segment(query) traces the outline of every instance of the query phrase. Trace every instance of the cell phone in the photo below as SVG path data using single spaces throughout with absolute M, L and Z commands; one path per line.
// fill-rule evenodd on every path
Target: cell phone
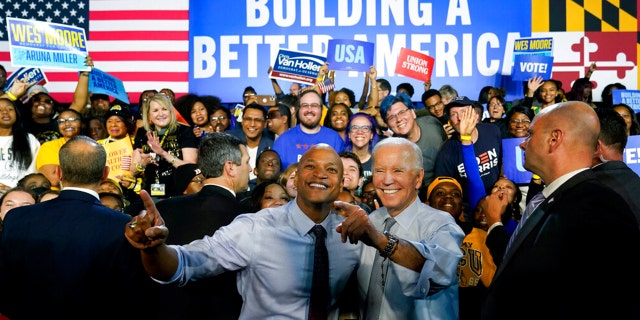
M 256 95 L 258 105 L 259 104 L 265 106 L 275 106 L 276 104 L 276 96 L 272 95 Z

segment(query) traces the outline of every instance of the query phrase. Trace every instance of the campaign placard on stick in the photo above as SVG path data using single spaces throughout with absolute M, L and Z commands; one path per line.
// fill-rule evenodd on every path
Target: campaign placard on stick
M 273 69 L 270 75 L 270 78 L 275 79 L 281 79 L 289 81 L 312 84 L 316 85 L 316 78 L 320 68 L 325 62 L 327 58 L 320 56 L 305 52 L 280 49 L 273 65 Z
M 122 81 L 94 67 L 90 74 L 89 89 L 90 92 L 96 94 L 100 93 L 102 94 L 106 94 L 122 101 L 128 104 L 130 103 Z
M 83 71 L 88 71 L 89 67 L 83 63 L 88 54 L 86 46 L 86 37 L 84 29 L 72 26 L 41 21 L 21 19 L 6 17 L 11 60 L 13 66 L 65 69 Z
M 45 73 L 41 69 L 37 68 L 30 68 L 22 67 L 15 71 L 8 77 L 4 90 L 6 93 L 13 86 L 14 82 L 19 80 L 24 81 L 29 84 L 37 85 L 41 85 L 43 86 L 48 83 L 48 78 L 47 80 Z
M 503 160 L 503 172 L 506 177 L 518 184 L 528 184 L 531 179 L 532 173 L 524 168 L 524 151 L 519 147 L 520 143 L 526 138 L 507 138 L 502 140 Z
M 625 104 L 631 107 L 636 113 L 640 112 L 640 90 L 624 90 L 619 89 L 615 90 L 612 90 L 612 98 L 613 104 Z
M 405 48 L 402 47 L 396 64 L 395 73 L 423 81 L 429 81 L 431 78 L 435 59 L 422 53 Z
M 517 81 L 527 81 L 536 76 L 541 76 L 545 81 L 551 78 L 553 63 L 553 57 L 537 55 L 516 55 L 512 73 L 512 80 Z
M 520 55 L 534 55 L 549 56 L 553 56 L 553 38 L 522 38 L 514 41 L 514 57 Z
M 359 71 L 368 72 L 370 66 L 374 64 L 374 43 L 347 39 L 332 39 L 328 41 L 327 50 L 327 62 L 332 70 Z
M 628 137 L 627 145 L 624 150 L 623 156 L 623 160 L 636 174 L 640 175 L 640 135 L 632 135 Z
M 108 143 L 103 145 L 107 154 L 107 161 L 106 165 L 110 167 L 109 178 L 115 179 L 117 181 L 117 176 L 123 175 L 123 171 L 127 171 L 130 167 L 130 163 L 131 162 L 123 161 L 124 157 L 131 157 L 133 153 L 133 148 L 130 139 L 123 139 L 115 141 Z M 123 165 L 125 168 L 122 168 Z M 129 166 L 128 168 L 125 166 Z

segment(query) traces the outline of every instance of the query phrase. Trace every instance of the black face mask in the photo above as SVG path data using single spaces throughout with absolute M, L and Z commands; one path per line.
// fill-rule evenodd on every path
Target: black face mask
M 50 188 L 44 187 L 39 187 L 31 189 L 39 196 L 46 191 L 50 190 Z

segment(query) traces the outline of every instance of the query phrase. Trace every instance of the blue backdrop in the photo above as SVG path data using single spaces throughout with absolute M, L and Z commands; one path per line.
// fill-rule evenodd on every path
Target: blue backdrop
M 445 84 L 453 85 L 460 94 L 476 99 L 481 88 L 488 85 L 508 88 L 508 101 L 522 96 L 522 84 L 513 82 L 506 74 L 510 74 L 514 40 L 531 35 L 531 1 L 500 0 L 489 3 L 482 1 L 456 1 L 452 8 L 449 1 L 378 1 L 372 6 L 366 0 L 322 1 L 284 1 L 191 1 L 190 3 L 190 92 L 198 94 L 215 94 L 227 103 L 241 101 L 243 90 L 246 86 L 253 86 L 259 94 L 272 94 L 273 90 L 267 72 L 280 48 L 309 52 L 326 57 L 326 45 L 329 39 L 353 39 L 375 43 L 374 63 L 379 77 L 388 79 L 394 87 L 403 82 L 410 82 L 416 90 L 413 101 L 419 101 L 424 88 L 421 81 L 394 74 L 397 55 L 403 46 L 436 58 L 432 86 L 436 89 Z M 364 72 L 336 71 L 336 88 L 347 87 L 355 91 L 358 99 L 363 86 Z M 280 79 L 281 88 L 287 93 L 290 83 Z

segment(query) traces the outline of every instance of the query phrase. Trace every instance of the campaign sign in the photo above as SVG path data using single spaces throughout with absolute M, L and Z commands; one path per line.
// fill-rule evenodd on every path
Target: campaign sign
M 535 55 L 552 56 L 553 50 L 553 38 L 547 38 L 524 38 L 518 39 L 514 41 L 514 56 L 521 55 Z
M 527 81 L 536 76 L 540 76 L 544 79 L 547 80 L 551 78 L 553 63 L 553 57 L 538 55 L 517 55 L 515 58 L 512 74 L 512 81 Z
M 67 69 L 87 72 L 90 68 L 84 62 L 87 55 L 85 29 L 71 26 L 40 21 L 21 19 L 7 17 L 7 24 L 11 61 L 14 66 Z
M 94 67 L 90 74 L 89 87 L 89 91 L 94 94 L 106 94 L 122 101 L 128 104 L 130 103 L 122 81 Z
M 636 113 L 640 112 L 640 90 L 623 90 L 617 89 L 612 91 L 612 96 L 613 104 L 625 104 L 631 107 Z
M 628 137 L 627 145 L 624 150 L 623 156 L 623 160 L 636 174 L 640 175 L 640 135 L 632 135 Z
M 370 66 L 374 65 L 374 43 L 347 39 L 331 39 L 328 41 L 327 52 L 327 62 L 332 70 L 359 71 L 368 72 Z
M 526 138 L 506 138 L 502 140 L 503 162 L 503 172 L 506 177 L 518 184 L 528 184 L 531 179 L 532 173 L 524 168 L 524 151 L 519 147 L 520 143 Z
M 430 81 L 433 69 L 435 59 L 425 54 L 402 47 L 396 63 L 395 73 L 423 81 Z
M 285 50 L 280 49 L 274 63 L 270 78 L 275 79 L 281 79 L 289 81 L 313 84 L 315 84 L 320 67 L 324 65 L 326 58 L 321 56 L 305 52 Z
M 41 85 L 43 86 L 48 83 L 48 78 L 47 80 L 45 73 L 41 69 L 37 68 L 28 68 L 22 67 L 15 71 L 8 77 L 4 90 L 6 93 L 13 86 L 14 82 L 20 80 L 32 85 Z

